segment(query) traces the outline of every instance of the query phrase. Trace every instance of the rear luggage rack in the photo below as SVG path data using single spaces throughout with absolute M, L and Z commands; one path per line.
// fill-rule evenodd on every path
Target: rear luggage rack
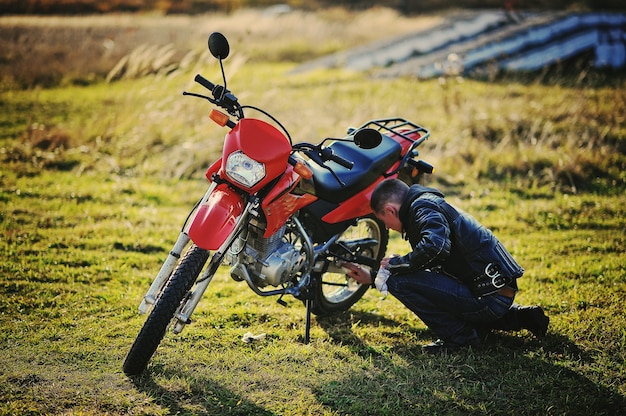
M 403 118 L 387 118 L 381 119 L 371 120 L 353 131 L 357 131 L 366 128 L 373 128 L 384 134 L 390 133 L 400 137 L 410 142 L 418 142 L 417 145 L 421 144 L 423 141 L 427 140 L 430 135 L 430 131 L 423 127 Z M 416 139 L 409 136 L 414 134 L 418 134 L 418 138 Z
M 392 134 L 412 143 L 397 168 L 384 175 L 387 177 L 397 174 L 409 161 L 418 155 L 416 148 L 430 137 L 430 131 L 423 127 L 403 118 L 386 118 L 384 119 L 370 120 L 358 128 L 349 130 L 349 134 L 365 128 L 372 128 L 377 130 L 384 134 Z M 411 137 L 411 135 L 417 135 L 417 138 Z

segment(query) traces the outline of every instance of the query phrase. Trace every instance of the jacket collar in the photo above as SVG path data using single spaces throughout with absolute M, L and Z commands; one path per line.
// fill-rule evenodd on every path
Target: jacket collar
M 410 208 L 414 201 L 424 194 L 429 193 L 434 194 L 443 198 L 444 194 L 440 191 L 434 188 L 426 187 L 421 185 L 415 184 L 410 187 L 401 205 L 399 212 L 399 217 L 402 224 L 403 232 L 402 230 L 402 234 L 404 239 L 408 223 L 408 221 L 411 221 L 411 217 L 409 216 L 409 212 Z

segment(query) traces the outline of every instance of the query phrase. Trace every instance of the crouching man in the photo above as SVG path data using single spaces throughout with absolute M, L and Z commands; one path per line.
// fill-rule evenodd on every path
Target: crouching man
M 435 189 L 417 185 L 409 186 L 397 179 L 389 179 L 380 183 L 373 192 L 370 204 L 375 216 L 390 229 L 400 232 L 410 242 L 412 249 L 408 254 L 383 259 L 377 276 L 357 264 L 344 264 L 350 271 L 350 276 L 362 284 L 375 284 L 379 290 L 390 293 L 421 319 L 436 335 L 439 339 L 422 347 L 425 353 L 439 353 L 454 352 L 464 347 L 479 345 L 479 333 L 492 329 L 515 331 L 525 328 L 539 338 L 545 335 L 550 321 L 540 306 L 521 306 L 513 302 L 518 289 L 517 280 L 524 272 L 493 233 L 471 216 L 446 202 L 442 193 Z

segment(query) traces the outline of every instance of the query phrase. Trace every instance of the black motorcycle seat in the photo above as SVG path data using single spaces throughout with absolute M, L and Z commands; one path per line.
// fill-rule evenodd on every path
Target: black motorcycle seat
M 328 145 L 336 155 L 354 163 L 354 167 L 350 170 L 332 161 L 328 161 L 327 165 L 332 169 L 345 185 L 340 184 L 331 172 L 314 163 L 308 163 L 312 170 L 315 187 L 315 192 L 318 198 L 335 203 L 341 202 L 363 190 L 371 184 L 400 159 L 402 149 L 399 143 L 386 135 L 382 135 L 382 141 L 380 145 L 372 149 L 367 150 L 361 149 L 352 142 L 335 141 Z

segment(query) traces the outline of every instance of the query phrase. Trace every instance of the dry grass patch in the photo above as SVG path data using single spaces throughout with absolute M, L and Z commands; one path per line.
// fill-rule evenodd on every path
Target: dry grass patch
M 173 70 L 190 54 L 200 54 L 205 50 L 207 36 L 215 30 L 226 34 L 237 47 L 237 52 L 254 61 L 287 61 L 300 62 L 350 47 L 364 44 L 381 37 L 391 37 L 434 25 L 442 19 L 437 16 L 406 17 L 391 9 L 375 8 L 360 12 L 352 12 L 337 8 L 317 12 L 296 11 L 281 15 L 268 15 L 259 10 L 244 9 L 231 13 L 218 12 L 191 16 L 169 16 L 122 14 L 95 16 L 0 16 L 0 86 L 30 87 L 34 85 L 52 86 L 61 83 L 91 83 L 103 79 L 117 64 L 134 76 Z M 131 70 L 133 66 L 144 66 L 139 70 Z M 373 26 L 382 30 L 372 30 Z

